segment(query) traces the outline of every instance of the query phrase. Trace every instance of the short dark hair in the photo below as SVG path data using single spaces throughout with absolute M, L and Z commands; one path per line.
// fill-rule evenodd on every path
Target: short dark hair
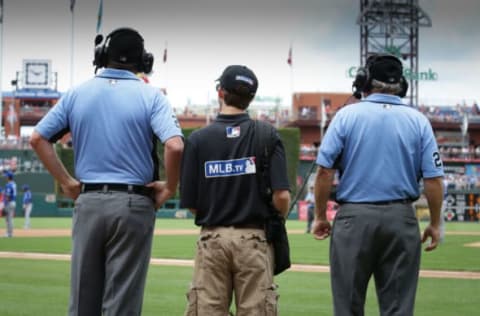
M 229 91 L 224 90 L 224 101 L 227 105 L 236 107 L 243 110 L 247 109 L 254 97 L 253 96 L 243 95 L 238 95 L 233 93 L 227 92 Z
M 123 70 L 127 70 L 135 73 L 140 71 L 139 70 L 138 64 L 129 63 L 127 64 L 121 63 L 111 60 L 110 59 L 107 63 L 107 67 L 117 69 Z
M 387 94 L 398 95 L 402 90 L 401 84 L 400 83 L 388 84 L 381 81 L 375 80 L 377 79 L 372 79 L 371 88 L 370 87 L 370 92 L 374 92 Z

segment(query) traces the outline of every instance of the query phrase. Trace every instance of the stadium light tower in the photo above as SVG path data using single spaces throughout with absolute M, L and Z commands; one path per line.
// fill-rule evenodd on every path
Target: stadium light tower
M 431 18 L 419 7 L 418 0 L 360 0 L 360 13 L 356 23 L 360 25 L 360 64 L 364 65 L 368 56 L 374 53 L 389 53 L 398 57 L 409 65 L 405 70 L 405 76 L 409 84 L 409 98 L 412 105 L 418 106 L 418 57 L 419 27 L 432 27 Z

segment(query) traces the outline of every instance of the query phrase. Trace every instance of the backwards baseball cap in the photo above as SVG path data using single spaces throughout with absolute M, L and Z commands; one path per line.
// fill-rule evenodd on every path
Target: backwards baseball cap
M 257 91 L 258 85 L 258 80 L 253 71 L 245 66 L 241 65 L 229 65 L 223 72 L 221 76 L 217 80 L 222 88 L 228 92 L 236 95 L 253 97 Z
M 115 30 L 106 37 L 109 38 L 108 47 L 107 53 L 108 59 L 122 64 L 138 64 L 142 57 L 144 50 L 144 41 L 141 35 L 136 31 L 132 29 L 128 28 L 122 28 Z
M 389 84 L 395 84 L 400 82 L 403 75 L 403 67 L 401 61 L 393 55 L 383 54 L 375 55 L 369 57 L 366 62 L 369 73 L 370 78 Z

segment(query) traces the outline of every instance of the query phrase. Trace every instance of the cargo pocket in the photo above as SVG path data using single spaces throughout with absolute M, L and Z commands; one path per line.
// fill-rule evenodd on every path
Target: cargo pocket
M 269 246 L 264 236 L 260 235 L 262 234 L 248 232 L 240 236 L 241 248 L 240 252 L 236 253 L 238 265 L 246 267 L 255 271 L 263 271 L 266 269 L 266 265 L 271 262 L 270 261 L 267 256 L 268 256 L 268 250 L 267 252 Z M 268 285 L 272 280 L 266 280 L 262 279 L 262 284 Z M 268 274 L 268 269 L 267 272 L 262 273 L 262 275 Z
M 278 312 L 277 307 L 279 295 L 276 291 L 277 285 L 273 284 L 268 288 L 266 289 L 265 298 L 266 302 L 265 303 L 265 316 L 277 316 Z
M 187 309 L 185 313 L 185 316 L 196 316 L 198 315 L 197 292 L 197 288 L 196 288 L 192 286 L 191 287 L 186 296 L 187 296 Z

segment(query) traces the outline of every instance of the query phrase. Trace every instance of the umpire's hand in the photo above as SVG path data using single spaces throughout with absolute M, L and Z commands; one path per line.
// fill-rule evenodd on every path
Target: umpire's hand
M 175 191 L 175 189 L 170 188 L 166 182 L 164 181 L 157 181 L 149 183 L 146 186 L 154 189 L 154 197 L 155 205 L 156 209 L 160 208 L 166 201 L 174 195 Z
M 326 239 L 326 238 L 330 236 L 331 230 L 331 225 L 329 221 L 325 219 L 322 219 L 315 217 L 312 229 L 312 233 L 315 239 L 320 240 Z
M 65 183 L 61 183 L 60 185 L 64 195 L 74 200 L 76 200 L 80 194 L 81 192 L 81 183 L 77 180 L 73 178 L 70 177 Z
M 431 251 L 435 249 L 438 245 L 440 238 L 440 231 L 439 227 L 435 227 L 435 226 L 430 225 L 425 228 L 425 229 L 422 236 L 422 243 L 424 243 L 430 236 L 431 240 L 429 244 L 425 249 L 425 251 Z

